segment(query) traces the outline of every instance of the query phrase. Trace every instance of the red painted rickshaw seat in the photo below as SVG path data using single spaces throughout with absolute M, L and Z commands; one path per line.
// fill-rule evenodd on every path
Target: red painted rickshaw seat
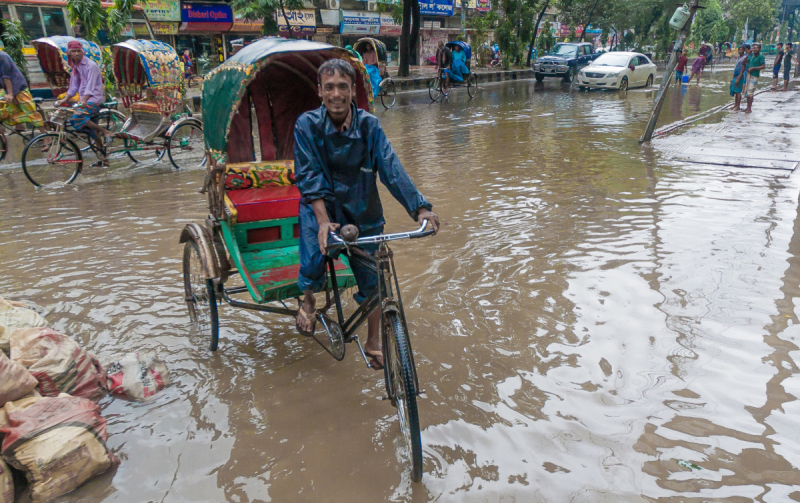
M 301 197 L 299 190 L 294 184 L 290 186 L 270 186 L 231 191 L 227 191 L 226 195 L 236 210 L 236 222 L 241 223 L 295 217 L 299 216 L 299 204 Z

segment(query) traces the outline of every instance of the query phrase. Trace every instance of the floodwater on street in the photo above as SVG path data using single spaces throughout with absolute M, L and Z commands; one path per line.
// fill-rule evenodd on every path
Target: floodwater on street
M 384 395 L 383 374 L 368 370 L 351 345 L 343 362 L 336 362 L 311 340 L 295 334 L 293 319 L 221 307 L 221 349 L 211 355 L 207 338 L 190 327 L 182 288 L 180 229 L 208 214 L 200 170 L 175 172 L 167 162 L 88 169 L 69 187 L 34 189 L 16 164 L 0 164 L 0 295 L 33 301 L 47 309 L 49 322 L 104 360 L 132 351 L 154 351 L 168 364 L 175 382 L 147 404 L 108 398 L 101 403 L 109 425 L 109 444 L 122 464 L 61 500 L 86 502 L 199 501 L 267 502 L 449 501 L 783 501 L 800 498 L 800 450 L 795 417 L 800 414 L 797 340 L 800 263 L 800 186 L 795 177 L 767 170 L 702 166 L 663 160 L 656 148 L 636 144 L 648 118 L 654 90 L 580 93 L 551 80 L 487 84 L 469 101 L 464 88 L 452 91 L 450 102 L 430 104 L 426 91 L 399 95 L 396 109 L 376 112 L 404 165 L 444 223 L 439 236 L 393 245 L 424 398 L 419 399 L 425 473 L 421 484 L 412 484 L 401 453 L 397 417 Z M 666 124 L 728 102 L 727 71 L 670 91 L 659 124 Z M 388 232 L 414 228 L 414 223 L 384 189 Z

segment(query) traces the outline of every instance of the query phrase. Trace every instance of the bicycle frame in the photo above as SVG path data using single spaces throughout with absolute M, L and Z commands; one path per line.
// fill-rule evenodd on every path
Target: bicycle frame
M 343 312 L 333 259 L 328 256 L 327 261 L 332 287 L 338 322 L 342 330 L 345 343 L 353 342 L 356 338 L 355 331 L 367 320 L 374 310 L 380 308 L 380 323 L 382 344 L 384 348 L 388 347 L 386 337 L 386 312 L 398 312 L 408 339 L 409 350 L 413 364 L 415 388 L 419 395 L 419 385 L 408 328 L 404 312 L 400 290 L 393 259 L 393 253 L 385 241 L 381 241 L 379 247 L 374 256 L 364 251 L 357 246 L 348 246 L 350 264 L 355 264 L 377 275 L 378 283 L 377 291 L 367 298 L 349 318 L 345 319 Z M 391 400 L 395 400 L 391 373 L 385 364 L 384 372 L 387 395 Z M 327 311 L 330 306 L 330 300 L 323 310 Z

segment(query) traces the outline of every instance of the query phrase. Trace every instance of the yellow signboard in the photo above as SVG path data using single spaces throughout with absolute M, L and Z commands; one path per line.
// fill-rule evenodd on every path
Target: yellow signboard
M 161 22 L 151 22 L 151 27 L 155 35 L 177 35 L 179 28 L 179 23 Z

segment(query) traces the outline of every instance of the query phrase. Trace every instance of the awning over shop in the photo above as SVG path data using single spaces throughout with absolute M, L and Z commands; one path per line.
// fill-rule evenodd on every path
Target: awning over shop
M 197 31 L 224 32 L 229 30 L 233 23 L 233 14 L 230 6 L 225 4 L 181 3 L 181 22 L 180 31 Z
M 374 12 L 342 10 L 341 34 L 376 35 L 380 34 L 381 20 L 380 14 Z
M 303 9 L 301 10 L 286 11 L 286 18 L 288 18 L 292 33 L 304 35 L 313 35 L 316 30 L 316 17 L 315 10 L 311 9 Z M 276 15 L 276 19 L 280 32 L 287 32 L 286 20 L 280 11 Z
M 232 27 L 229 31 L 236 32 L 261 33 L 263 27 L 264 21 L 263 19 L 251 20 L 244 19 L 239 13 L 234 13 L 234 19 Z

